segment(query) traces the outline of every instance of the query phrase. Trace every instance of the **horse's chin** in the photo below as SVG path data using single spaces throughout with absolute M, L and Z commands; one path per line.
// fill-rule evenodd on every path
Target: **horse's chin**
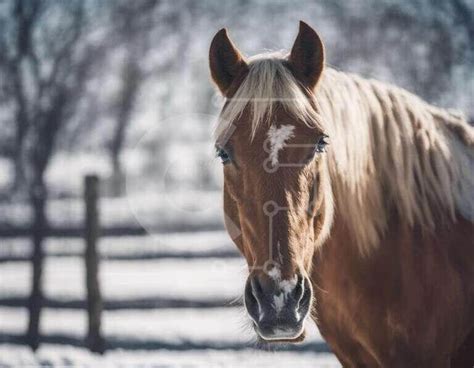
M 265 345 L 282 344 L 296 344 L 300 343 L 304 341 L 306 337 L 306 332 L 304 328 L 302 331 L 297 337 L 293 338 L 272 339 L 266 339 L 263 337 L 256 331 L 258 342 Z

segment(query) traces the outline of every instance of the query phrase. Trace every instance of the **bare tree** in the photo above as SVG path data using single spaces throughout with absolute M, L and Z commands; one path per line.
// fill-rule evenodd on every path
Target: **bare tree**
M 10 2 L 11 18 L 10 18 L 13 42 L 5 42 L 4 64 L 7 68 L 8 85 L 12 90 L 11 99 L 15 110 L 14 120 L 16 128 L 15 156 L 16 164 L 16 181 L 24 183 L 33 212 L 31 232 L 33 246 L 32 259 L 33 268 L 31 293 L 28 304 L 29 312 L 29 321 L 26 341 L 35 350 L 39 344 L 39 324 L 43 296 L 42 289 L 43 239 L 48 227 L 48 223 L 45 209 L 48 193 L 45 181 L 45 172 L 55 149 L 59 132 L 71 119 L 93 65 L 100 56 L 100 48 L 98 44 L 87 43 L 85 33 L 87 10 L 82 0 L 62 2 L 54 2 L 35 0 L 14 0 Z M 59 17 L 60 23 L 49 22 L 50 17 Z
M 130 122 L 137 96 L 139 92 L 142 76 L 142 71 L 135 60 L 129 56 L 122 69 L 121 74 L 122 83 L 117 100 L 117 105 L 115 111 L 116 118 L 115 127 L 112 133 L 112 136 L 108 146 L 112 170 L 111 195 L 117 197 L 124 194 L 124 174 L 120 158 L 120 154 L 124 145 L 126 133 L 126 129 Z
M 108 147 L 112 170 L 111 187 L 113 196 L 122 196 L 124 191 L 124 175 L 120 158 L 120 154 L 124 145 L 126 133 L 126 129 L 130 122 L 141 85 L 146 73 L 139 61 L 145 57 L 149 47 L 149 40 L 150 32 L 153 28 L 153 21 L 150 16 L 158 5 L 159 1 L 143 0 L 131 2 L 127 1 L 117 2 L 111 13 L 114 24 L 112 31 L 116 36 L 117 47 L 122 48 L 125 54 L 123 63 L 120 72 L 120 78 L 121 82 L 115 103 L 112 110 L 115 120 L 115 125 Z
M 33 30 L 36 25 L 40 14 L 41 6 L 40 2 L 28 1 L 30 2 L 17 1 L 11 4 L 11 13 L 14 23 L 7 24 L 7 19 L 2 19 L 2 37 L 0 38 L 1 56 L 1 66 L 5 76 L 2 80 L 2 86 L 4 90 L 2 101 L 9 100 L 13 100 L 14 104 L 13 112 L 15 124 L 14 142 L 12 155 L 14 159 L 14 167 L 15 169 L 13 187 L 16 191 L 20 191 L 23 187 L 25 183 L 25 179 L 24 168 L 21 151 L 28 127 L 31 113 L 28 104 L 28 94 L 26 84 L 26 78 L 32 74 L 37 80 L 39 71 L 37 67 L 37 58 L 32 48 L 32 44 Z
M 124 174 L 120 156 L 126 141 L 126 131 L 132 119 L 138 97 L 146 79 L 154 74 L 164 75 L 171 72 L 172 67 L 182 63 L 190 38 L 190 27 L 184 24 L 189 16 L 194 6 L 193 2 L 183 1 L 172 6 L 168 3 L 166 8 L 161 8 L 162 2 L 158 0 L 138 0 L 134 1 L 118 0 L 112 8 L 111 12 L 113 23 L 110 31 L 114 36 L 115 47 L 122 51 L 123 57 L 119 72 L 120 86 L 111 110 L 115 122 L 112 134 L 107 146 L 112 169 L 111 187 L 113 196 L 122 196 L 124 191 Z M 144 60 L 149 56 L 149 51 L 165 43 L 165 41 L 178 35 L 178 40 L 175 52 L 167 58 L 163 57 L 157 64 L 150 66 L 145 66 Z

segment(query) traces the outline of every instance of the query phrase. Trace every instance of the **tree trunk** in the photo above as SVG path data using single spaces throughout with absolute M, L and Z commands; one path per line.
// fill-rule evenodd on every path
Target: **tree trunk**
M 124 144 L 127 125 L 129 124 L 139 90 L 140 83 L 142 78 L 140 68 L 133 56 L 128 59 L 122 72 L 122 85 L 117 107 L 117 120 L 115 128 L 109 148 L 111 162 L 113 171 L 112 176 L 112 196 L 118 197 L 124 195 L 125 189 L 125 179 L 121 162 L 120 157 Z
M 25 98 L 23 91 L 23 83 L 19 74 L 18 65 L 15 65 L 15 71 L 16 75 L 14 84 L 17 103 L 16 122 L 15 142 L 14 151 L 14 179 L 12 183 L 11 192 L 14 195 L 28 195 L 25 175 L 25 169 L 23 159 L 23 152 L 25 137 L 29 123 Z
M 11 188 L 10 192 L 15 196 L 23 196 L 25 193 L 26 183 L 26 179 L 25 177 L 23 161 L 21 155 L 22 154 L 20 146 L 17 146 L 14 158 L 14 176 L 13 180 L 11 184 Z
M 111 150 L 111 155 L 110 155 L 112 170 L 111 183 L 110 181 L 111 197 L 119 197 L 125 195 L 125 176 L 123 172 L 122 166 L 119 153 L 121 149 L 121 147 L 116 150 Z
M 47 227 L 47 219 L 45 210 L 46 200 L 46 188 L 42 179 L 30 192 L 30 203 L 33 210 L 33 222 L 31 232 L 33 246 L 33 250 L 31 259 L 32 263 L 32 286 L 28 304 L 29 314 L 29 321 L 26 339 L 28 345 L 35 351 L 39 346 L 40 340 L 40 318 L 43 301 L 42 280 L 44 252 L 43 251 L 43 241 Z

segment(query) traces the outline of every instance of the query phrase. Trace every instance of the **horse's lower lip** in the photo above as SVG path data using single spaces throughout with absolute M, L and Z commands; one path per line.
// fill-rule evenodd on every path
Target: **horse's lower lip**
M 278 335 L 272 336 L 266 336 L 260 333 L 258 329 L 259 328 L 256 328 L 256 332 L 258 336 L 263 342 L 272 343 L 293 343 L 302 342 L 305 338 L 305 331 L 303 327 L 301 330 L 294 334 L 289 334 L 285 336 L 285 334 Z
M 293 338 L 277 338 L 267 339 L 259 335 L 262 340 L 263 341 L 267 343 L 298 343 L 304 341 L 304 339 L 305 337 L 303 332 L 297 336 Z

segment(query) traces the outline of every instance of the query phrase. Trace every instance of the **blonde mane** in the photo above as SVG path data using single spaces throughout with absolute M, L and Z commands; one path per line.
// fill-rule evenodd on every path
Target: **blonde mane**
M 400 88 L 326 68 L 316 89 L 313 105 L 285 65 L 285 59 L 282 55 L 269 54 L 250 59 L 249 73 L 233 98 L 228 101 L 221 115 L 216 131 L 217 136 L 224 134 L 247 106 L 250 106 L 253 136 L 262 123 L 268 123 L 271 116 L 274 101 L 280 101 L 288 112 L 310 126 L 318 126 L 330 136 L 331 145 L 328 155 L 327 164 L 330 176 L 329 200 L 335 202 L 327 204 L 335 209 L 335 218 L 344 222 L 362 253 L 367 254 L 379 244 L 380 237 L 394 218 L 400 223 L 430 231 L 436 227 L 454 220 L 460 215 L 474 222 L 474 130 L 460 114 L 429 105 L 416 96 Z

